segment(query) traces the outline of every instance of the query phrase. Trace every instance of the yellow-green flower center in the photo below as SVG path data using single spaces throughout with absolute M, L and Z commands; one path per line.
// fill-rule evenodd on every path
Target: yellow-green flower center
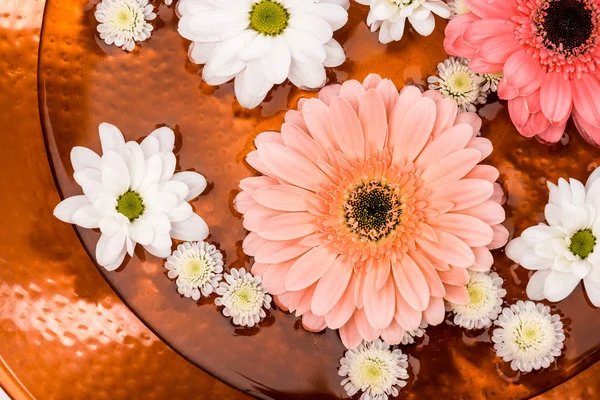
M 487 299 L 487 295 L 485 290 L 480 284 L 474 283 L 467 285 L 467 291 L 469 295 L 470 299 L 469 306 L 477 308 L 483 304 Z
M 381 387 L 386 375 L 383 370 L 388 368 L 386 366 L 381 360 L 375 358 L 371 358 L 364 361 L 360 368 L 360 375 L 362 383 L 368 385 L 372 387 Z
M 138 218 L 143 214 L 145 208 L 142 199 L 139 194 L 131 190 L 129 190 L 122 195 L 118 197 L 117 202 L 117 211 L 127 217 L 131 222 Z
M 184 265 L 184 273 L 186 280 L 200 286 L 204 285 L 210 277 L 211 269 L 208 264 L 206 260 L 201 258 L 193 258 L 186 261 Z
M 117 30 L 122 31 L 132 31 L 136 26 L 138 24 L 140 15 L 139 16 L 138 10 L 135 10 L 128 6 L 124 6 L 116 11 L 113 15 L 112 19 L 112 23 Z
M 577 255 L 583 259 L 587 258 L 589 254 L 593 251 L 596 244 L 596 238 L 589 229 L 584 229 L 586 230 L 581 230 L 574 234 L 571 238 L 570 250 L 573 254 Z
M 250 27 L 254 30 L 264 35 L 273 36 L 279 35 L 286 29 L 290 15 L 286 8 L 278 2 L 271 0 L 263 0 L 253 5 L 250 14 Z
M 540 325 L 535 323 L 522 322 L 517 328 L 515 337 L 515 341 L 519 348 L 523 350 L 528 350 L 534 348 L 538 348 L 545 338 L 545 334 Z
M 232 294 L 232 299 L 235 303 L 235 307 L 240 310 L 249 311 L 253 310 L 257 302 L 257 298 L 258 294 L 257 289 L 247 284 L 239 284 L 234 290 Z
M 469 73 L 464 71 L 459 71 L 461 72 L 457 72 L 451 76 L 448 82 L 448 88 L 452 93 L 457 94 L 462 94 L 467 92 L 471 90 L 471 77 Z

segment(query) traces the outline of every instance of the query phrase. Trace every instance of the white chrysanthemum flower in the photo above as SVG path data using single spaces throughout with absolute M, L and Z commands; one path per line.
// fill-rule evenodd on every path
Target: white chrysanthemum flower
M 127 51 L 132 51 L 135 46 L 135 42 L 143 41 L 149 38 L 154 27 L 147 22 L 156 18 L 152 5 L 148 4 L 148 0 L 103 0 L 98 5 L 95 12 L 95 18 L 100 23 L 97 28 L 101 38 L 109 45 L 113 44 Z
M 287 79 L 300 88 L 318 89 L 326 83 L 325 67 L 337 67 L 345 61 L 345 55 L 341 46 L 333 37 L 333 32 L 344 26 L 348 18 L 347 11 L 349 0 L 233 0 L 223 1 L 201 0 L 180 0 L 176 7 L 181 18 L 177 29 L 183 37 L 192 41 L 189 51 L 189 57 L 195 64 L 205 64 L 202 77 L 209 85 L 220 85 L 235 78 L 234 88 L 237 99 L 243 107 L 252 108 L 260 104 L 274 85 L 283 83 Z
M 367 18 L 367 22 L 372 32 L 379 30 L 379 41 L 384 44 L 401 40 L 405 29 L 406 19 L 412 25 L 416 32 L 423 36 L 428 36 L 433 32 L 435 25 L 434 13 L 445 19 L 450 18 L 451 12 L 446 3 L 440 0 L 356 0 L 358 3 L 370 6 L 370 11 Z
M 476 112 L 476 104 L 485 104 L 487 97 L 487 93 L 482 88 L 484 81 L 480 75 L 470 70 L 468 66 L 468 60 L 464 58 L 449 57 L 449 58 L 438 64 L 438 76 L 431 76 L 426 80 L 429 84 L 429 89 L 439 90 L 444 97 L 448 97 L 454 99 L 459 107 L 459 112 Z
M 596 307 L 600 307 L 600 181 L 600 168 L 597 168 L 589 177 L 585 186 L 577 180 L 571 178 L 569 183 L 561 177 L 557 185 L 547 182 L 550 191 L 549 202 L 545 208 L 545 215 L 548 225 L 542 224 L 527 228 L 520 237 L 512 240 L 506 247 L 506 255 L 511 259 L 527 269 L 536 271 L 531 278 L 527 286 L 527 296 L 532 300 L 546 299 L 553 302 L 559 301 L 567 297 L 582 280 L 589 299 Z
M 223 257 L 221 252 L 213 245 L 206 242 L 186 242 L 179 245 L 172 255 L 168 257 L 165 266 L 168 271 L 168 276 L 171 280 L 177 278 L 176 283 L 180 294 L 197 301 L 202 296 L 208 296 L 216 290 L 222 277 L 223 265 Z
M 451 11 L 451 18 L 464 14 L 469 13 L 470 11 L 467 6 L 465 0 L 447 0 L 447 4 Z
M 265 290 L 262 284 L 262 280 L 260 276 L 254 276 L 243 268 L 239 269 L 232 268 L 230 272 L 224 275 L 225 281 L 222 281 L 216 291 L 220 297 L 215 299 L 216 306 L 224 306 L 223 315 L 233 317 L 233 324 L 240 326 L 247 326 L 251 327 L 260 322 L 266 315 L 265 309 L 270 309 L 272 298 Z
M 399 393 L 399 388 L 406 386 L 406 379 L 408 379 L 408 357 L 399 349 L 390 350 L 390 346 L 380 339 L 370 342 L 362 342 L 357 348 L 348 350 L 340 361 L 341 365 L 338 371 L 339 376 L 346 377 L 341 383 L 349 396 L 353 396 L 360 391 L 363 392 L 360 398 L 362 400 L 386 400 L 390 396 L 396 397 Z
M 483 84 L 481 90 L 489 94 L 491 92 L 497 92 L 498 86 L 503 76 L 503 72 L 497 72 L 499 73 L 480 74 L 483 80 Z
M 502 310 L 503 299 L 507 292 L 502 288 L 503 280 L 496 272 L 483 272 L 469 271 L 469 282 L 466 287 L 470 300 L 469 304 L 461 305 L 448 303 L 448 310 L 454 313 L 454 324 L 461 326 L 467 329 L 480 329 L 490 327 Z
M 515 304 L 504 309 L 494 324 L 500 327 L 493 331 L 492 339 L 496 353 L 506 362 L 511 362 L 511 368 L 516 371 L 527 372 L 549 367 L 556 357 L 560 356 L 565 338 L 562 321 L 561 323 L 559 314 L 551 315 L 550 307 L 528 301 L 519 301 Z
M 105 122 L 99 125 L 99 131 L 103 154 L 99 156 L 91 150 L 83 147 L 74 147 L 71 153 L 71 161 L 74 171 L 74 179 L 82 187 L 84 195 L 74 196 L 64 200 L 53 210 L 57 219 L 89 229 L 99 228 L 102 234 L 96 246 L 96 261 L 109 271 L 118 268 L 123 261 L 126 253 L 132 256 L 137 243 L 141 244 L 149 253 L 161 258 L 167 257 L 171 252 L 172 238 L 191 241 L 204 239 L 208 234 L 208 227 L 187 202 L 202 193 L 206 186 L 206 179 L 198 173 L 187 171 L 175 173 L 176 158 L 173 152 L 175 138 L 172 130 L 166 127 L 155 130 L 139 144 L 133 141 L 127 142 L 118 128 Z
M 425 330 L 428 326 L 428 324 L 424 321 L 422 321 L 420 325 L 417 329 L 405 332 L 402 338 L 401 343 L 403 345 L 414 344 L 415 342 L 415 338 L 420 338 L 424 336 L 425 332 Z

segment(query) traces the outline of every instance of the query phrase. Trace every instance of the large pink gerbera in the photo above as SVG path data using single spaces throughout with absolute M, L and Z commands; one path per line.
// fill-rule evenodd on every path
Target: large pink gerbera
M 299 111 L 287 112 L 281 132 L 264 132 L 255 139 L 257 150 L 248 154 L 246 162 L 265 175 L 243 179 L 240 185 L 243 191 L 236 198 L 236 209 L 244 215 L 244 225 L 250 232 L 244 242 L 244 251 L 255 259 L 252 272 L 263 277 L 264 287 L 274 295 L 279 306 L 302 316 L 303 325 L 307 330 L 339 329 L 343 343 L 351 349 L 364 340 L 372 341 L 380 336 L 390 344 L 399 344 L 405 331 L 417 329 L 423 320 L 435 326 L 444 319 L 444 299 L 461 305 L 470 300 L 465 286 L 468 282 L 467 269 L 486 271 L 494 262 L 490 250 L 506 244 L 508 232 L 501 224 L 505 216 L 500 200 L 503 191 L 495 182 L 499 174 L 495 167 L 477 164 L 492 152 L 490 140 L 476 136 L 482 123 L 475 113 L 457 114 L 457 104 L 433 91 L 422 93 L 416 86 L 407 86 L 399 93 L 391 81 L 372 74 L 362 84 L 355 80 L 322 89 L 318 99 L 300 100 Z
M 445 49 L 449 54 L 471 58 L 470 67 L 474 72 L 485 73 L 505 72 L 498 89 L 499 98 L 509 100 L 510 116 L 520 133 L 527 137 L 537 136 L 543 142 L 554 143 L 560 139 L 571 114 L 582 136 L 590 143 L 596 145 L 600 144 L 600 42 L 600 0 L 464 0 L 471 12 L 451 20 L 446 29 Z

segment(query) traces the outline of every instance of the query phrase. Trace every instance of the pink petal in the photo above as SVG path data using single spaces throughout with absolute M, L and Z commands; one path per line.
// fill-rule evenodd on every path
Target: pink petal
M 365 93 L 365 89 L 361 83 L 355 80 L 349 80 L 344 82 L 341 87 L 340 96 L 347 100 L 352 107 L 357 114 L 361 100 Z
M 484 19 L 491 19 L 495 18 L 507 20 L 511 20 L 512 16 L 518 14 L 517 3 L 508 2 L 508 3 L 502 0 L 487 0 L 483 1 L 479 0 L 465 0 L 465 3 L 468 9 L 476 15 Z
M 429 290 L 431 296 L 443 297 L 445 294 L 442 282 L 439 277 L 437 272 L 429 260 L 417 251 L 409 251 L 409 255 L 416 263 L 420 269 L 427 282 Z
M 573 100 L 575 109 L 579 120 L 595 127 L 600 127 L 600 99 L 598 95 L 600 92 L 600 83 L 596 77 L 589 74 L 583 74 L 580 79 L 576 79 L 571 81 L 573 92 Z
M 369 89 L 361 99 L 358 114 L 365 138 L 367 142 L 370 153 L 382 153 L 387 135 L 387 118 L 385 105 L 380 95 L 373 89 Z
M 407 112 L 402 120 L 392 119 L 390 123 L 391 136 L 395 141 L 390 143 L 393 150 L 393 163 L 397 163 L 403 160 L 412 161 L 418 156 L 430 137 L 435 119 L 436 109 L 435 102 L 428 98 L 420 98 Z
M 381 290 L 383 286 L 387 281 L 391 271 L 390 260 L 386 257 L 382 257 L 382 260 L 374 260 L 372 268 L 374 268 L 376 272 L 376 276 L 375 289 L 377 291 Z
M 540 141 L 544 143 L 551 144 L 558 142 L 562 137 L 565 131 L 566 123 L 561 125 L 557 126 L 550 124 L 547 129 L 538 135 L 537 138 Z
M 270 170 L 271 170 L 279 177 L 286 181 L 313 191 L 319 191 L 319 186 L 330 181 L 315 165 L 297 153 L 281 145 L 270 143 L 261 146 L 258 150 L 260 157 Z
M 257 189 L 266 186 L 276 185 L 279 183 L 276 179 L 266 176 L 257 176 L 245 178 L 240 181 L 239 186 L 243 190 L 252 193 Z
M 430 325 L 434 326 L 438 325 L 444 321 L 445 315 L 445 306 L 443 298 L 439 297 L 431 297 L 428 308 L 423 312 L 423 319 Z
M 396 322 L 392 320 L 392 323 L 382 331 L 381 336 L 384 341 L 389 344 L 392 345 L 400 344 L 404 335 L 406 331 Z
M 364 283 L 366 279 L 367 272 L 366 268 L 360 268 L 357 277 L 354 281 L 354 296 L 355 304 L 357 308 L 362 309 L 363 307 L 363 299 Z
M 430 187 L 436 186 L 461 179 L 478 163 L 481 156 L 479 151 L 472 149 L 464 149 L 455 152 L 435 162 L 421 175 L 421 179 Z
M 390 148 L 396 141 L 396 135 L 400 127 L 404 122 L 409 108 L 423 98 L 421 92 L 416 86 L 405 86 L 399 96 L 395 88 L 397 101 L 393 104 L 393 108 L 390 111 L 389 104 L 386 103 L 387 114 L 389 119 L 388 138 L 387 143 Z M 387 99 L 382 95 L 385 103 Z M 382 84 L 387 81 L 385 79 Z
M 280 133 L 278 132 L 270 131 L 266 131 L 257 135 L 257 137 L 253 140 L 257 148 L 258 147 L 264 144 L 270 143 L 283 144 L 283 141 Z
M 318 98 L 320 100 L 325 104 L 330 105 L 331 100 L 335 97 L 339 95 L 341 90 L 341 85 L 339 84 L 332 84 L 324 87 L 319 91 Z
M 500 248 L 504 246 L 508 242 L 509 232 L 503 225 L 499 224 L 492 227 L 494 233 L 492 241 L 487 246 L 488 249 L 492 250 Z
M 316 316 L 309 311 L 302 315 L 302 324 L 305 329 L 310 332 L 320 332 L 326 328 L 326 323 L 324 317 L 320 316 Z
M 396 104 L 398 100 L 399 96 L 398 90 L 392 81 L 388 79 L 383 79 L 379 84 L 376 89 L 379 94 L 384 102 L 386 109 L 386 113 L 389 119 Z
M 335 260 L 331 266 L 319 280 L 312 300 L 311 307 L 312 312 L 316 315 L 323 316 L 330 312 L 339 301 L 347 290 L 353 271 L 353 267 L 346 256 L 340 256 Z
M 481 220 L 491 225 L 501 224 L 505 219 L 505 211 L 503 207 L 497 202 L 490 200 L 484 202 L 473 207 L 467 209 L 461 210 L 461 213 L 472 216 Z
M 485 138 L 480 137 L 476 137 L 471 139 L 469 143 L 467 144 L 466 148 L 472 148 L 477 150 L 481 153 L 480 162 L 486 158 L 491 154 L 493 150 L 493 146 L 490 140 Z
M 469 276 L 467 270 L 468 269 L 451 266 L 448 271 L 439 271 L 438 273 L 441 280 L 444 283 L 452 285 L 461 286 L 468 284 L 469 280 Z
M 313 163 L 318 160 L 328 160 L 325 152 L 307 133 L 297 126 L 292 124 L 284 123 L 282 126 L 282 138 L 285 145 L 289 148 Z
M 499 172 L 497 168 L 489 165 L 476 165 L 466 176 L 465 174 L 465 179 L 483 179 L 491 182 L 495 182 L 499 177 Z
M 258 232 L 260 236 L 266 239 L 277 241 L 294 239 L 302 237 L 315 232 L 319 229 L 318 218 L 312 214 L 304 212 L 300 212 L 296 213 L 286 213 L 271 218 L 263 222 L 260 226 Z
M 493 257 L 490 251 L 485 247 L 478 247 L 472 249 L 475 257 L 475 261 L 468 269 L 475 271 L 479 271 L 483 272 L 488 271 L 491 267 L 494 261 Z
M 339 331 L 342 342 L 346 348 L 350 349 L 354 349 L 362 342 L 363 338 L 359 332 L 354 321 L 353 317 L 349 322 L 342 326 Z
M 440 134 L 430 143 L 424 149 L 415 162 L 418 167 L 422 169 L 426 169 L 442 158 L 452 153 L 465 148 L 465 147 L 472 137 L 473 132 L 471 126 L 464 124 L 460 124 L 449 128 Z
M 285 293 L 286 291 L 284 283 L 286 277 L 295 261 L 294 259 L 277 264 L 266 264 L 254 263 L 252 270 L 253 273 L 262 277 L 264 287 L 267 292 L 273 295 L 279 295 Z M 264 268 L 258 268 L 262 265 L 267 266 Z
M 381 333 L 381 329 L 377 329 L 371 326 L 368 321 L 365 313 L 364 309 L 362 310 L 356 310 L 354 314 L 354 318 L 358 331 L 365 341 L 372 341 L 377 339 Z
M 329 312 L 325 316 L 328 327 L 332 329 L 337 329 L 343 326 L 352 316 L 356 307 L 354 297 L 354 290 L 356 278 L 356 274 L 352 274 L 349 284 L 339 300 Z
M 295 291 L 303 289 L 311 285 L 324 275 L 331 266 L 339 254 L 326 246 L 320 246 L 312 249 L 300 257 L 296 261 L 292 267 L 286 278 L 285 283 L 286 290 Z
M 290 310 L 295 311 L 295 316 L 300 316 L 310 311 L 310 306 L 315 288 L 316 288 L 316 283 L 306 288 L 295 292 L 290 305 Z
M 247 211 L 243 218 L 243 225 L 246 230 L 251 231 L 258 231 L 261 224 L 266 220 L 276 216 L 282 215 L 282 213 L 278 211 L 265 207 L 259 204 L 256 204 Z
M 351 159 L 355 159 L 360 161 L 364 160 L 365 141 L 363 132 L 359 118 L 351 105 L 347 100 L 341 97 L 336 97 L 331 102 L 331 121 L 334 134 L 342 152 Z
M 458 213 L 448 213 L 431 219 L 427 222 L 436 229 L 436 235 L 442 230 L 459 238 L 466 244 L 471 247 L 485 246 L 491 243 L 494 236 L 494 232 L 488 224 L 477 218 L 471 216 Z
M 444 98 L 436 102 L 436 114 L 434 126 L 431 134 L 434 138 L 443 132 L 451 128 L 457 116 L 457 104 L 453 99 L 449 98 Z M 436 89 L 435 93 L 439 93 Z
M 577 112 L 573 112 L 573 120 L 577 129 L 583 138 L 589 143 L 596 146 L 600 145 L 600 128 L 592 125 L 588 123 L 578 116 Z
M 380 291 L 376 291 L 376 272 L 372 268 L 367 274 L 367 278 L 365 282 L 365 287 L 363 296 L 364 310 L 370 325 L 375 329 L 383 329 L 389 325 L 393 320 L 395 308 L 395 290 L 392 276 L 390 276 Z
M 295 186 L 285 185 L 277 185 L 273 186 L 269 186 L 258 189 L 252 193 L 252 196 L 259 204 L 272 209 L 282 211 L 306 211 L 312 208 L 311 200 L 316 200 L 317 198 L 313 193 Z
M 465 286 L 444 285 L 446 292 L 445 300 L 450 302 L 454 304 L 463 305 L 470 303 L 470 298 L 467 290 Z
M 421 311 L 416 310 L 409 305 L 397 289 L 396 290 L 396 308 L 394 318 L 400 325 L 404 329 L 408 331 L 417 329 L 420 324 L 422 319 L 422 315 Z
M 246 161 L 252 168 L 261 173 L 270 177 L 276 177 L 276 175 L 264 164 L 263 160 L 259 157 L 258 153 L 259 152 L 255 150 L 250 152 L 246 157 Z
M 524 87 L 535 79 L 540 74 L 544 74 L 540 66 L 539 60 L 535 58 L 525 50 L 521 50 L 512 54 L 506 61 L 504 68 L 504 72 L 507 83 L 511 86 L 518 88 Z
M 476 113 L 470 112 L 463 112 L 465 113 L 458 114 L 455 120 L 454 125 L 458 125 L 462 123 L 465 123 L 469 125 L 473 128 L 473 136 L 475 138 L 480 131 L 482 126 L 482 121 L 480 117 Z
M 509 26 L 503 21 L 508 30 L 507 33 L 498 34 L 490 37 L 481 42 L 477 53 L 480 58 L 492 64 L 504 64 L 512 54 L 522 49 L 522 47 L 514 36 L 514 27 Z M 488 25 L 492 20 L 483 20 L 482 23 Z M 465 33 L 465 41 L 466 39 L 467 30 Z M 474 22 L 471 26 L 475 24 Z
M 321 101 L 317 99 L 308 99 L 305 104 L 302 110 L 302 115 L 308 128 L 308 131 L 323 150 L 334 149 L 338 149 L 337 143 L 333 133 L 330 120 L 330 114 L 329 107 Z
M 463 39 L 463 35 L 466 28 L 472 23 L 480 19 L 478 16 L 473 13 L 465 13 L 467 14 L 460 15 L 452 19 L 447 25 L 445 30 L 444 47 L 447 53 L 451 55 L 472 58 L 476 53 L 476 48 L 467 44 Z
M 300 256 L 310 250 L 310 248 L 299 244 L 297 240 L 291 240 L 287 241 L 269 241 L 258 250 L 254 257 L 256 262 L 267 263 L 272 263 L 274 264 L 283 262 Z
M 540 94 L 541 110 L 548 119 L 552 121 L 560 121 L 566 118 L 570 115 L 572 106 L 572 101 L 571 84 L 568 78 L 566 80 L 562 72 L 558 72 L 546 74 L 544 82 L 540 89 Z
M 243 247 L 244 253 L 250 256 L 255 256 L 260 248 L 270 242 L 261 237 L 255 232 L 250 232 L 246 237 L 243 242 Z
M 241 192 L 235 197 L 234 204 L 235 209 L 240 213 L 244 214 L 258 203 L 254 199 L 249 192 Z
M 372 73 L 365 78 L 363 82 L 363 86 L 367 91 L 370 89 L 376 89 L 381 82 L 382 82 L 382 78 L 378 74 Z
M 285 113 L 284 119 L 285 123 L 287 123 L 292 124 L 297 126 L 301 129 L 306 132 L 308 132 L 308 128 L 305 122 L 301 112 L 294 110 L 290 110 Z
M 471 248 L 455 236 L 446 232 L 437 230 L 436 233 L 440 242 L 435 243 L 416 237 L 415 239 L 417 243 L 422 249 L 443 261 L 451 265 L 454 265 L 460 267 L 468 267 L 474 264 L 475 257 Z
M 423 273 L 413 259 L 407 253 L 402 259 L 392 263 L 392 269 L 397 288 L 403 297 L 410 306 L 415 309 L 421 311 L 427 307 L 430 295 L 429 287 Z
M 274 300 L 280 310 L 286 312 L 290 311 L 290 304 L 292 299 L 295 294 L 294 292 L 287 292 L 280 295 L 274 296 Z
M 451 182 L 435 187 L 428 199 L 432 201 L 443 200 L 451 202 L 454 204 L 453 210 L 456 211 L 472 207 L 485 201 L 491 197 L 493 193 L 494 187 L 490 181 L 479 179 L 462 179 L 456 182 Z
M 482 51 L 481 49 L 486 42 L 499 36 L 504 37 L 509 36 L 509 39 L 514 33 L 514 25 L 508 24 L 506 20 L 498 19 L 487 19 L 478 19 L 471 22 L 465 29 L 463 35 L 463 40 L 474 47 L 481 47 L 477 54 L 481 56 Z M 481 57 L 485 59 L 487 57 Z

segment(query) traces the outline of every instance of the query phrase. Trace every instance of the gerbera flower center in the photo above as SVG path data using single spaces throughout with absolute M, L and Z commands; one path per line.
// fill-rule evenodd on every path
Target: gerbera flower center
M 117 204 L 116 208 L 118 212 L 122 214 L 126 217 L 132 222 L 138 218 L 144 213 L 145 207 L 142 199 L 138 193 L 129 189 L 128 191 L 123 194 L 117 198 Z
M 272 36 L 280 35 L 287 27 L 290 15 L 286 8 L 278 2 L 271 0 L 263 0 L 255 4 L 254 4 L 250 12 L 250 27 L 256 31 L 265 35 Z
M 563 54 L 571 54 L 583 52 L 588 44 L 594 33 L 594 14 L 591 2 L 580 0 L 552 0 L 544 2 L 538 12 L 538 19 L 537 23 L 540 36 L 544 39 L 544 43 L 546 47 Z
M 353 233 L 363 239 L 371 241 L 377 241 L 389 235 L 401 222 L 403 204 L 401 198 L 401 194 L 399 189 L 388 185 L 379 181 L 373 181 L 354 186 L 349 190 L 344 206 L 345 214 L 344 212 L 345 222 Z
M 596 244 L 596 239 L 591 230 L 585 229 L 586 230 L 581 230 L 574 234 L 571 238 L 571 243 L 569 248 L 572 253 L 578 256 L 585 260 L 591 252 L 592 253 Z

